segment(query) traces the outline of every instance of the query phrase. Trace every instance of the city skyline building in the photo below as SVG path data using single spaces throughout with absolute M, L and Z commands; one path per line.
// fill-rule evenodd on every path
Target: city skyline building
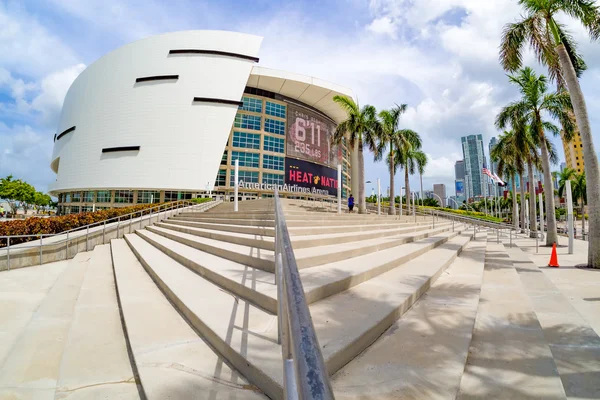
M 484 196 L 485 183 L 483 177 L 482 169 L 486 164 L 486 159 L 483 144 L 483 138 L 481 134 L 462 136 L 461 141 L 463 152 L 463 158 L 465 166 L 465 185 L 470 198 L 480 198 Z
M 458 203 L 462 203 L 464 201 L 468 198 L 468 194 L 466 190 L 465 179 L 465 169 L 464 160 L 457 160 L 455 164 L 455 199 Z
M 574 170 L 578 173 L 582 173 L 585 169 L 583 146 L 580 135 L 579 131 L 576 131 L 573 136 L 572 140 L 570 142 L 566 142 L 562 133 L 561 134 L 561 138 L 563 146 L 565 157 L 565 162 L 566 166 Z
M 433 190 L 434 194 L 438 196 L 441 200 L 442 202 L 441 207 L 446 207 L 447 205 L 446 191 L 446 187 L 445 184 L 441 183 L 439 184 L 434 184 L 433 186 Z

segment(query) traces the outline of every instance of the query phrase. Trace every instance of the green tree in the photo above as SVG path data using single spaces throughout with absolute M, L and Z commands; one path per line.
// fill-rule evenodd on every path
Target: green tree
M 40 208 L 50 206 L 52 202 L 52 200 L 50 196 L 44 193 L 40 192 L 36 192 L 34 196 L 33 204 L 35 205 L 39 213 Z
M 364 168 L 364 147 L 367 146 L 374 154 L 377 150 L 377 144 L 378 138 L 382 136 L 379 131 L 379 126 L 376 116 L 376 108 L 370 105 L 366 105 L 362 108 L 352 99 L 346 96 L 335 95 L 333 100 L 347 113 L 347 118 L 338 125 L 332 137 L 332 143 L 337 145 L 341 144 L 343 139 L 347 137 L 349 146 L 353 150 L 358 148 L 359 160 L 358 170 L 359 180 L 358 207 L 359 213 L 363 214 L 366 213 L 366 206 Z
M 405 173 L 405 180 L 406 196 L 410 198 L 410 188 L 409 175 L 414 175 L 417 170 L 418 172 L 418 166 L 426 163 L 427 158 L 424 152 L 420 150 L 421 148 L 421 140 L 419 135 L 413 131 L 414 135 L 407 146 L 402 149 L 402 153 L 403 165 Z M 410 212 L 410 202 L 407 201 L 407 212 Z
M 578 20 L 587 30 L 591 39 L 597 41 L 600 37 L 600 8 L 594 0 L 519 0 L 525 11 L 522 20 L 515 23 L 507 24 L 503 33 L 500 54 L 500 60 L 505 70 L 515 71 L 521 68 L 524 48 L 527 44 L 534 52 L 539 62 L 548 68 L 551 79 L 555 80 L 560 87 L 567 87 L 572 102 L 577 124 L 583 145 L 586 177 L 592 182 L 590 186 L 589 221 L 588 266 L 600 269 L 600 171 L 589 120 L 585 99 L 578 80 L 582 72 L 586 67 L 584 61 L 577 53 L 577 45 L 563 24 L 557 22 L 557 16 L 562 14 Z M 550 182 L 545 175 L 545 182 Z
M 417 168 L 419 173 L 420 181 L 420 193 L 421 203 L 423 200 L 423 179 L 422 179 L 424 172 L 425 174 L 425 169 L 428 163 L 428 159 L 426 154 L 422 152 L 422 155 L 416 158 Z
M 492 150 L 490 156 L 493 161 L 498 163 L 497 168 L 503 178 L 512 182 L 512 190 L 511 194 L 512 206 L 512 218 L 513 226 L 515 230 L 519 228 L 519 217 L 518 215 L 516 179 L 517 174 L 523 175 L 524 167 L 523 157 L 520 150 L 515 133 L 512 131 L 506 131 L 500 136 L 497 143 Z
M 580 202 L 582 221 L 582 232 L 584 232 L 585 224 L 585 214 L 584 210 L 587 199 L 587 189 L 585 172 L 579 174 L 573 169 L 569 168 L 565 168 L 557 174 L 559 186 L 558 195 L 561 198 L 565 197 L 566 183 L 567 181 L 571 181 L 572 198 L 573 202 Z
M 23 207 L 26 213 L 29 204 L 30 204 L 34 201 L 35 189 L 27 183 L 19 179 L 14 180 L 12 175 L 10 175 L 5 178 L 0 178 L 0 198 L 7 200 L 11 209 L 13 215 L 16 215 L 19 204 Z
M 424 206 L 433 207 L 438 207 L 440 206 L 438 201 L 436 200 L 438 199 L 430 198 L 426 198 L 424 199 L 423 200 L 423 204 Z
M 546 131 L 556 136 L 560 135 L 560 129 L 553 123 L 542 118 L 546 114 L 562 122 L 565 137 L 573 136 L 574 127 L 569 117 L 571 106 L 569 95 L 565 92 L 547 93 L 548 87 L 546 77 L 542 75 L 538 76 L 531 68 L 526 67 L 514 75 L 509 76 L 510 82 L 517 85 L 521 94 L 521 98 L 505 107 L 501 110 L 496 119 L 496 124 L 499 129 L 504 129 L 508 124 L 512 124 L 514 129 L 519 129 L 524 126 L 530 129 L 532 139 L 541 150 L 541 159 L 544 175 L 544 180 L 548 188 L 552 187 L 551 169 L 552 149 L 548 147 L 549 140 L 546 136 Z M 549 246 L 558 241 L 555 215 L 549 212 L 547 220 L 548 229 L 546 237 L 546 245 Z M 546 196 L 546 210 L 554 210 L 554 196 Z

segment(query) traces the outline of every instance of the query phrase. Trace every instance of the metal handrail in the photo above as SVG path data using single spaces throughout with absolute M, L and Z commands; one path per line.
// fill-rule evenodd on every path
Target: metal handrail
M 309 311 L 286 223 L 278 191 L 276 188 L 274 193 L 275 225 L 275 270 L 277 289 L 278 311 L 278 341 L 282 346 L 284 377 L 284 399 L 312 400 L 329 400 L 334 398 L 326 367 Z
M 10 257 L 11 247 L 20 250 L 39 247 L 39 255 L 40 265 L 43 264 L 43 247 L 54 246 L 62 243 L 66 243 L 65 259 L 69 259 L 69 243 L 74 237 L 69 238 L 70 233 L 82 231 L 86 230 L 86 251 L 88 251 L 89 235 L 89 231 L 91 227 L 96 227 L 103 226 L 102 235 L 102 242 L 105 243 L 106 225 L 117 221 L 117 237 L 119 237 L 121 223 L 129 224 L 129 233 L 132 229 L 133 217 L 139 213 L 139 223 L 140 229 L 145 215 L 148 215 L 151 222 L 154 217 L 154 210 L 156 210 L 157 223 L 160 219 L 160 213 L 172 211 L 171 216 L 174 216 L 174 210 L 180 210 L 187 207 L 199 207 L 203 208 L 208 205 L 218 204 L 221 201 L 211 201 L 199 204 L 185 200 L 179 200 L 143 209 L 119 216 L 96 222 L 61 232 L 52 234 L 11 235 L 0 236 L 0 240 L 5 238 L 8 244 L 4 247 L 0 248 L 0 251 L 6 250 L 7 262 L 7 270 L 10 270 Z M 21 243 L 11 246 L 10 242 L 11 238 L 27 238 L 25 237 L 39 238 L 39 243 L 30 245 L 26 245 L 28 242 Z M 65 236 L 63 239 L 44 244 L 42 240 L 59 236 Z M 125 228 L 122 233 L 125 234 Z

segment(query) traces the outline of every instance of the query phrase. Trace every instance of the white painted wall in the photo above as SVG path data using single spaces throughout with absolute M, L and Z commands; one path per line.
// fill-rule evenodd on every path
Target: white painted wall
M 254 63 L 246 60 L 212 55 L 168 55 L 170 49 L 206 49 L 224 51 L 257 57 L 262 37 L 226 31 L 183 31 L 151 37 L 124 46 L 106 55 L 88 67 L 73 83 L 66 96 L 57 133 L 76 125 L 76 130 L 55 142 L 52 163 L 60 157 L 56 182 L 49 187 L 51 191 L 110 188 L 204 190 L 208 182 L 212 187 L 237 109 L 235 105 L 210 104 L 192 104 L 193 97 L 210 97 L 240 101 Z M 177 82 L 151 82 L 135 84 L 137 77 L 179 74 Z M 102 147 L 140 146 L 139 152 L 102 153 Z

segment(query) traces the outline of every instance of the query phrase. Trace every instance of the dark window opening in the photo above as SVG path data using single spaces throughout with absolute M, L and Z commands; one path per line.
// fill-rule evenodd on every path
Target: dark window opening
M 169 50 L 169 54 L 197 54 L 216 55 L 236 58 L 253 61 L 254 62 L 258 62 L 259 58 L 247 55 L 229 52 L 214 50 L 190 49 L 177 49 L 173 50 Z
M 136 83 L 143 82 L 151 81 L 170 80 L 177 80 L 179 77 L 179 75 L 160 75 L 158 76 L 151 76 L 138 78 L 136 79 Z
M 74 127 L 69 128 L 61 133 L 57 135 L 55 135 L 55 141 L 59 140 L 64 136 L 69 133 L 74 131 L 76 128 L 76 126 L 72 126 Z
M 118 152 L 125 151 L 138 151 L 140 150 L 140 146 L 124 146 L 122 147 L 104 148 L 102 149 L 102 153 Z

